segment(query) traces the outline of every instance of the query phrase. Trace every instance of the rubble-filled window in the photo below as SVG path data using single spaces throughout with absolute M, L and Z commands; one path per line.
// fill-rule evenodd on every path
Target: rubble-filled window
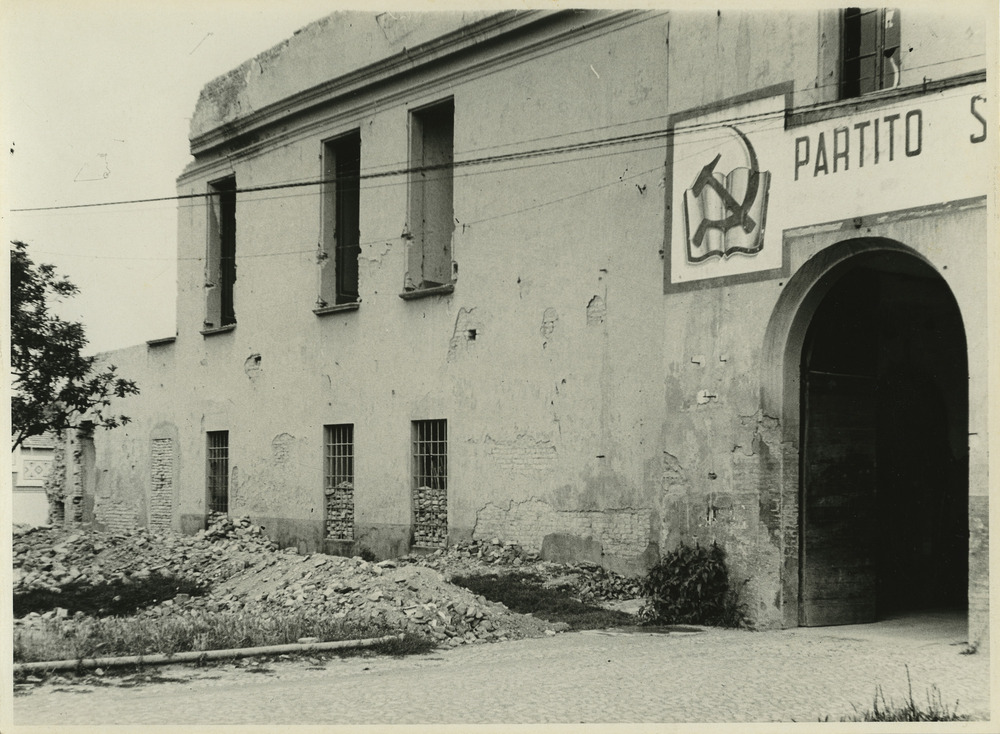
M 323 152 L 323 191 L 322 204 L 323 230 L 322 251 L 320 255 L 320 292 L 317 306 L 321 309 L 329 306 L 358 303 L 359 297 L 359 281 L 358 258 L 360 251 L 359 213 L 360 209 L 360 132 L 356 130 L 324 143 Z
M 412 429 L 413 457 L 413 483 L 414 545 L 441 547 L 447 542 L 447 420 L 439 419 L 414 421 Z
M 209 524 L 220 518 L 228 515 L 229 447 L 229 440 L 228 431 L 208 431 L 207 436 L 207 487 L 208 495 L 207 499 Z
M 841 98 L 850 98 L 876 91 L 898 86 L 900 74 L 900 14 L 898 9 L 886 8 L 863 9 L 859 8 L 848 8 L 843 11 L 842 50 Z
M 326 522 L 326 536 L 332 540 L 354 540 L 354 462 L 353 425 L 349 424 L 325 426 L 325 466 L 324 471 Z
M 454 106 L 453 99 L 411 112 L 408 235 L 410 239 L 404 293 L 450 286 L 454 280 L 451 248 L 454 225 L 453 202 L 453 164 Z
M 204 325 L 206 329 L 216 329 L 236 325 L 234 306 L 234 286 L 236 279 L 236 183 L 235 175 L 210 183 L 209 210 L 209 231 L 206 264 L 206 315 Z

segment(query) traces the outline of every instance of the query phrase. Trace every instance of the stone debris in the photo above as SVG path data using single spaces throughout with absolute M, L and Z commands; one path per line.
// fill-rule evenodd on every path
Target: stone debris
M 447 494 L 445 489 L 421 486 L 414 491 L 414 543 L 418 546 L 439 548 L 445 546 L 447 539 Z
M 581 600 L 595 603 L 642 598 L 643 594 L 642 579 L 624 576 L 587 561 L 566 564 L 544 561 L 534 552 L 524 550 L 520 545 L 493 538 L 489 540 L 477 540 L 461 542 L 452 547 L 421 555 L 412 554 L 399 560 L 440 570 L 448 578 L 461 574 L 501 573 L 514 571 L 533 574 L 542 578 L 545 584 L 551 586 L 570 586 Z
M 354 488 L 352 482 L 344 481 L 326 490 L 326 531 L 328 539 L 348 541 L 353 539 L 354 517 Z
M 147 617 L 226 611 L 269 615 L 280 609 L 325 614 L 346 622 L 378 622 L 396 630 L 413 632 L 450 646 L 539 636 L 561 627 L 527 615 L 520 615 L 448 582 L 442 571 L 423 563 L 400 559 L 372 563 L 357 557 L 328 556 L 323 554 L 300 555 L 293 549 L 280 550 L 249 519 L 225 519 L 191 537 L 143 530 L 113 534 L 80 530 L 70 535 L 61 530 L 41 529 L 19 535 L 13 542 L 14 595 L 33 590 L 58 590 L 74 581 L 88 585 L 143 579 L 157 573 L 196 581 L 208 590 L 204 595 L 181 594 L 135 614 Z M 32 614 L 16 623 L 31 624 L 34 619 L 55 617 L 57 609 L 41 615 Z

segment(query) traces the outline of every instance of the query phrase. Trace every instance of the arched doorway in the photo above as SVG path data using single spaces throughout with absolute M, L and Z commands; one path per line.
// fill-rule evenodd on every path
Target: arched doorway
M 946 283 L 933 268 L 915 256 L 898 249 L 862 251 L 846 258 L 826 272 L 801 321 L 798 391 L 800 445 L 798 624 L 810 626 L 869 622 L 908 611 L 964 609 L 967 603 L 968 553 L 968 372 L 966 343 L 960 312 Z

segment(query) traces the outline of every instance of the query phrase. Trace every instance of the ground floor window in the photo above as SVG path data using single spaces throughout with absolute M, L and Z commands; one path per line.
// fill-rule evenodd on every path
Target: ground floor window
M 208 496 L 207 500 L 209 524 L 220 517 L 224 517 L 228 515 L 229 442 L 228 431 L 208 431 L 207 436 L 207 486 Z
M 443 547 L 447 540 L 447 491 L 448 477 L 447 454 L 447 421 L 442 419 L 413 421 L 412 433 L 414 544 L 418 546 Z
M 324 484 L 326 515 L 326 536 L 332 540 L 354 540 L 354 459 L 353 424 L 325 425 L 325 447 Z

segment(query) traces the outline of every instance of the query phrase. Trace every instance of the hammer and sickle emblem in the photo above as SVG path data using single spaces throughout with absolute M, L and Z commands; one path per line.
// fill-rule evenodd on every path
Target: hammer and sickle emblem
M 707 230 L 712 227 L 724 232 L 739 225 L 747 235 L 756 227 L 756 223 L 749 213 L 756 200 L 759 187 L 759 178 L 758 163 L 755 151 L 746 136 L 737 127 L 729 126 L 736 132 L 744 143 L 750 157 L 749 174 L 746 190 L 742 203 L 736 201 L 723 184 L 717 180 L 713 174 L 715 167 L 721 158 L 721 154 L 717 154 L 713 161 L 703 167 L 691 189 L 693 196 L 699 197 L 706 185 L 712 188 L 722 200 L 727 215 L 721 219 L 702 219 L 692 239 L 694 246 L 700 246 Z

